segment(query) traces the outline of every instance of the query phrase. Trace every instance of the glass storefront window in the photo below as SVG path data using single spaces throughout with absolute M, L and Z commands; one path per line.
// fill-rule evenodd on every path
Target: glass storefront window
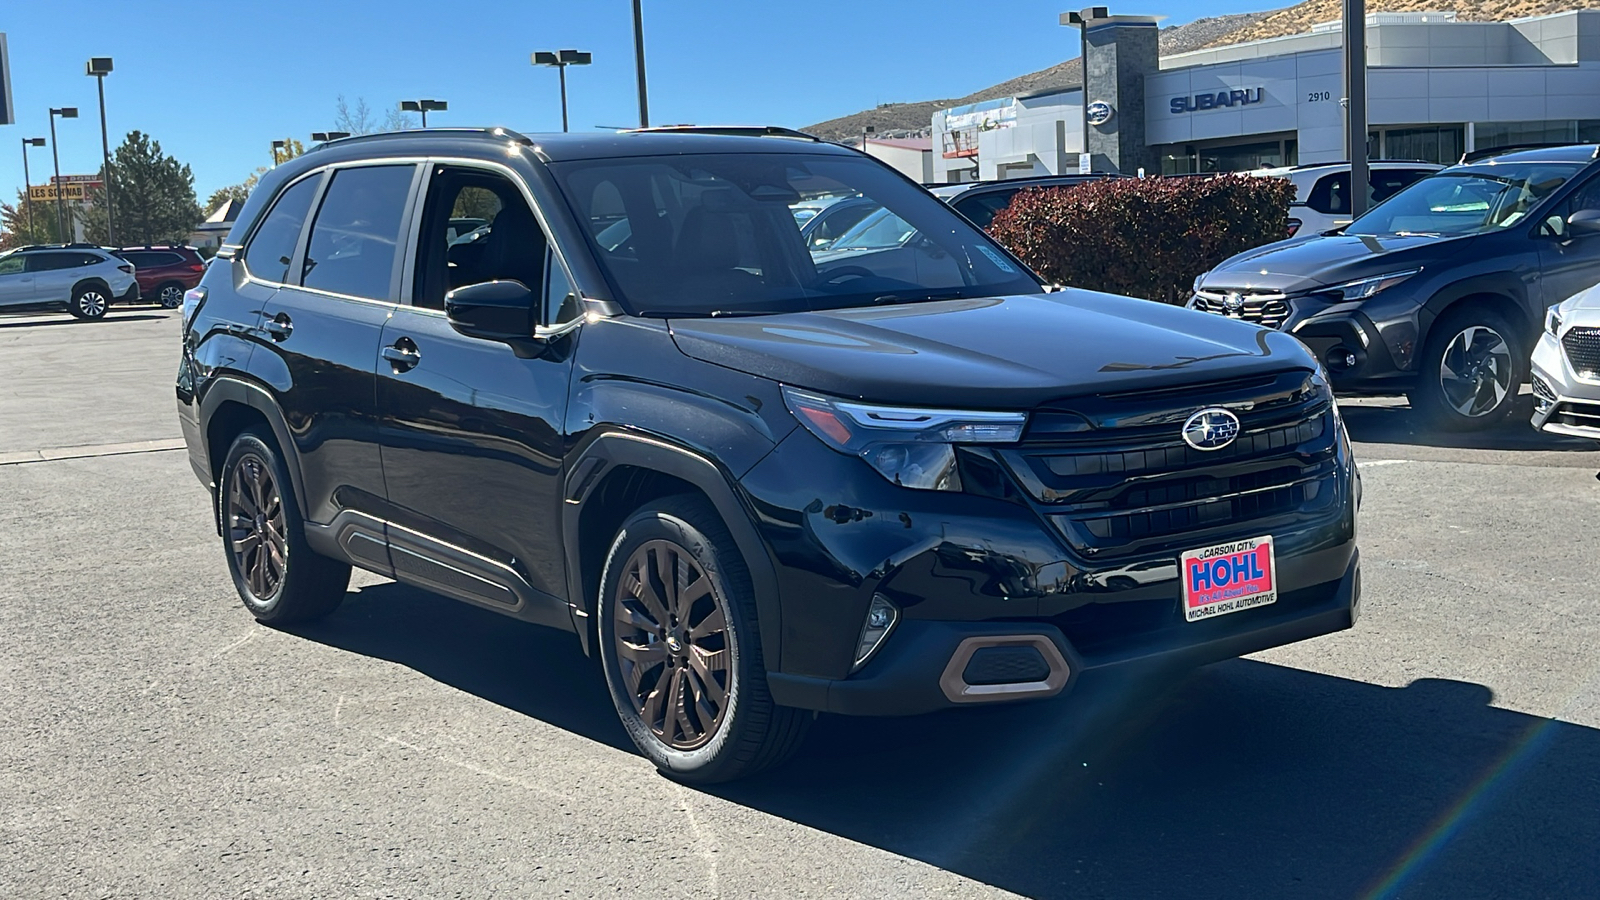
M 1478 123 L 1475 127 L 1475 149 L 1486 150 L 1500 147 L 1533 144 L 1559 144 L 1577 142 L 1577 129 L 1578 123 L 1572 120 L 1503 122 Z
M 1414 128 L 1386 129 L 1383 136 L 1383 158 L 1394 160 L 1421 161 L 1449 165 L 1459 162 L 1465 150 L 1464 126 L 1430 126 Z M 1483 146 L 1480 136 L 1479 146 Z

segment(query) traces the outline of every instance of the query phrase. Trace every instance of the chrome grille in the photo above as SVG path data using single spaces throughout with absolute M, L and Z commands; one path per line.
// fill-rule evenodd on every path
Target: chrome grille
M 1582 377 L 1588 379 L 1600 379 L 1600 328 L 1588 327 L 1573 327 L 1568 330 L 1562 338 L 1561 342 L 1572 368 Z
M 1286 296 L 1280 293 L 1258 293 L 1216 290 L 1203 290 L 1196 292 L 1191 303 L 1191 309 L 1243 320 L 1275 329 L 1279 329 L 1288 318 L 1292 310 Z

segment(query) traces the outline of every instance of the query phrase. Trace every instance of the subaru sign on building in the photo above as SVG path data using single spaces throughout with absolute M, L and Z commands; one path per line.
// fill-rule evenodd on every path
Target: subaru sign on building
M 1344 158 L 1342 34 L 1337 22 L 1322 23 L 1306 33 L 1158 57 L 1156 20 L 1148 17 L 1112 16 L 1083 23 L 1087 85 L 1009 99 L 1011 129 L 952 141 L 948 116 L 935 112 L 935 181 L 944 182 L 1057 173 L 1076 169 L 1079 154 L 1089 153 L 1096 170 L 1176 174 L 1338 161 Z M 1369 153 L 1373 158 L 1452 163 L 1471 150 L 1527 143 L 1600 142 L 1600 11 L 1577 11 L 1498 22 L 1460 21 L 1452 12 L 1378 13 L 1367 16 Z M 955 143 L 963 145 L 961 154 L 936 152 Z

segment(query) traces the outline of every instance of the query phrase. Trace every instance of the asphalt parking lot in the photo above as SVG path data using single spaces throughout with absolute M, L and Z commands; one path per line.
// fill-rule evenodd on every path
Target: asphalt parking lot
M 1345 407 L 1364 475 L 1364 614 L 1354 630 L 1203 669 L 1175 684 L 1093 683 L 1050 703 L 894 720 L 820 719 L 796 762 L 756 780 L 706 791 L 662 779 L 628 744 L 595 668 L 570 638 L 364 575 L 332 618 L 292 634 L 254 625 L 231 588 L 202 489 L 180 451 L 171 388 L 178 328 L 175 314 L 141 307 L 83 324 L 58 316 L 0 318 L 0 897 L 662 896 L 1413 897 L 1594 897 L 1600 878 L 1600 591 L 1595 573 L 1600 527 L 1600 453 L 1583 442 L 1547 441 L 1518 421 L 1502 433 L 1450 441 L 1414 431 L 1404 402 L 1354 401 Z

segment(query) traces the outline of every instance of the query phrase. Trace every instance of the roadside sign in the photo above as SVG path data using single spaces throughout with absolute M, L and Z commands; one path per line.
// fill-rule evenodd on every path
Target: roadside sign
M 53 184 L 72 183 L 80 183 L 88 185 L 99 185 L 101 176 L 93 174 L 87 174 L 85 175 L 73 175 L 51 176 L 50 181 Z
M 87 193 L 87 185 L 80 183 L 72 183 L 61 185 L 33 185 L 29 187 L 29 198 L 33 201 L 55 201 L 59 195 L 61 199 L 69 201 L 85 201 Z
M 16 124 L 14 108 L 12 101 L 11 82 L 9 67 L 9 57 L 5 32 L 0 34 L 0 125 Z

